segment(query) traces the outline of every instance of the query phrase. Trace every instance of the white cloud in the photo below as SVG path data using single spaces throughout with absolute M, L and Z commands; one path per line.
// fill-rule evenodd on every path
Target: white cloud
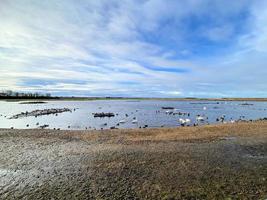
M 113 0 L 85 1 L 16 1 L 1 1 L 0 12 L 0 89 L 4 89 L 64 91 L 75 91 L 85 94 L 100 94 L 102 90 L 104 94 L 147 95 L 169 95 L 214 94 L 226 94 L 228 90 L 234 88 L 238 91 L 246 87 L 257 90 L 267 89 L 263 76 L 267 73 L 264 66 L 266 62 L 264 53 L 267 49 L 267 23 L 267 4 L 257 0 L 253 4 L 248 0 L 228 2 L 221 0 L 188 1 L 160 0 L 137 1 L 133 0 L 117 1 Z M 232 41 L 228 51 L 213 57 L 208 54 L 198 56 L 197 51 L 207 51 L 201 41 L 194 40 L 199 35 L 208 39 L 212 42 L 218 42 Z M 248 19 L 238 19 L 244 24 L 246 32 L 236 34 L 239 30 L 231 19 L 236 15 L 241 15 L 243 11 L 247 11 Z M 53 80 L 52 83 L 40 85 L 22 85 L 24 80 Z M 191 17 L 203 25 L 195 29 L 189 26 Z M 188 73 L 176 73 L 171 69 L 187 69 Z M 213 87 L 208 85 L 198 88 L 200 83 L 206 83 L 217 86 Z M 246 81 L 251 81 L 251 77 L 258 80 L 247 85 Z M 72 83 L 80 80 L 84 81 L 81 83 Z M 156 67 L 163 70 L 152 70 Z M 120 83 L 124 81 L 134 84 Z M 214 92 L 219 88 L 222 92 Z M 195 92 L 200 89 L 204 91 Z M 213 23 L 208 23 L 210 19 Z

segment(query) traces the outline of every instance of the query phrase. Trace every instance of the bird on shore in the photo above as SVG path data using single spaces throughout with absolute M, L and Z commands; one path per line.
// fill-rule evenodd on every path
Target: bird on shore
M 182 126 L 183 126 L 191 122 L 191 120 L 190 119 L 186 119 L 180 118 L 179 121 Z
M 203 121 L 201 122 L 205 121 L 204 117 L 200 116 L 197 116 L 196 119 L 198 121 Z

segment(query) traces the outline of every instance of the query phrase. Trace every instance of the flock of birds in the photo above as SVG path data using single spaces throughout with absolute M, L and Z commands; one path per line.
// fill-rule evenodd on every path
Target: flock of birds
M 195 126 L 199 125 L 201 123 L 205 123 L 206 121 L 207 125 L 209 123 L 208 120 L 209 118 L 207 116 L 198 114 L 197 116 L 196 114 L 195 122 L 193 124 Z M 178 121 L 179 122 L 181 126 L 190 126 L 192 123 L 192 120 L 189 118 L 179 118 Z M 165 114 L 173 115 L 177 115 L 175 114 L 187 116 L 189 117 L 190 115 L 190 113 L 176 112 L 174 112 L 178 110 L 177 109 L 173 109 L 173 111 L 171 110 L 164 111 L 167 113 Z M 217 122 L 225 123 L 226 116 L 224 113 L 223 115 L 217 118 L 216 119 Z M 231 118 L 230 122 L 233 123 L 237 122 Z M 240 116 L 240 120 L 245 118 L 245 116 Z M 207 110 L 207 106 L 206 108 L 204 105 L 203 110 Z
M 189 125 L 198 126 L 196 125 L 207 123 L 208 125 L 208 117 L 207 117 L 203 115 L 196 115 L 195 121 L 192 125 L 192 120 L 189 118 L 180 118 L 178 119 L 178 123 L 182 126 L 191 126 Z M 175 115 L 191 117 L 189 112 L 182 112 L 177 109 L 170 107 L 162 107 L 162 109 L 166 109 L 165 114 L 170 115 Z M 136 117 L 134 117 L 133 116 L 132 121 L 126 119 L 130 116 L 127 114 L 125 114 L 125 119 L 121 119 L 116 125 L 116 126 L 120 126 L 120 124 L 124 124 L 130 122 L 133 124 L 137 124 L 139 123 Z M 225 121 L 226 115 L 222 115 L 215 120 L 218 122 L 225 123 Z M 163 112 L 160 110 L 156 110 L 156 114 L 161 113 Z M 145 128 L 149 126 L 147 125 L 142 126 L 144 127 L 139 126 L 139 128 Z M 105 123 L 101 125 L 103 126 L 107 126 L 109 124 Z M 231 119 L 230 122 L 232 123 L 236 122 L 236 121 Z M 203 110 L 207 110 L 207 106 L 206 108 L 204 105 Z M 113 126 L 115 127 L 111 127 L 111 129 L 115 129 L 117 127 Z M 246 118 L 243 116 L 241 116 L 240 119 L 242 118 Z M 164 127 L 164 125 L 160 126 L 163 127 Z M 138 112 L 138 110 L 135 111 Z M 117 113 L 116 115 L 118 115 Z
M 206 116 L 202 114 L 202 115 L 199 114 L 194 117 L 196 118 L 189 116 L 192 115 L 188 112 L 182 112 L 178 109 L 170 107 L 162 107 L 162 110 L 156 110 L 156 114 L 164 113 L 167 115 L 177 115 L 180 117 L 177 119 L 177 123 L 181 126 L 197 126 L 201 124 L 209 124 L 209 118 Z M 108 127 L 111 129 L 116 129 L 121 125 L 128 123 L 126 124 L 134 124 L 138 126 L 139 125 L 144 123 L 141 122 L 140 124 L 134 112 L 131 112 L 131 114 L 125 114 L 125 117 L 117 122 L 115 126 Z M 120 114 L 106 113 L 102 113 L 104 112 L 100 113 L 92 113 L 95 117 L 99 117 L 101 118 L 118 116 Z M 216 119 L 217 122 L 226 123 L 226 115 L 222 115 Z M 47 124 L 40 125 L 38 121 L 35 125 L 40 128 L 43 129 L 49 127 L 49 125 Z M 100 129 L 103 129 L 108 126 L 108 123 L 103 123 L 100 125 Z M 89 126 L 84 128 L 87 130 L 88 129 L 92 129 L 96 130 L 97 128 Z M 149 126 L 146 124 L 142 126 L 139 126 L 139 128 L 146 128 Z M 229 123 L 235 123 L 236 121 L 232 119 L 230 119 Z M 240 116 L 240 120 L 244 120 L 246 116 Z M 204 106 L 202 109 L 205 111 L 208 109 Z M 29 128 L 31 124 L 26 124 L 26 127 Z M 69 129 L 72 128 L 70 125 L 66 127 Z M 2 116 L 7 118 L 6 114 L 5 116 L 1 114 L 0 115 L 1 116 Z M 60 128 L 53 128 L 56 130 L 60 130 Z M 137 113 L 139 111 L 138 109 L 134 111 Z M 54 116 L 58 116 L 57 112 Z M 103 109 L 100 106 L 99 109 Z M 164 128 L 164 125 L 160 126 Z M 11 127 L 12 130 L 15 127 Z

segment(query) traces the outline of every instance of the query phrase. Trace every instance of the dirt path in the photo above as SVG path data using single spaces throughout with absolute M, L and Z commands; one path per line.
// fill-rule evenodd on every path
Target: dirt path
M 267 199 L 267 122 L 254 122 L 246 123 L 170 129 L 119 130 L 91 132 L 79 131 L 24 130 L 0 130 L 0 199 L 228 199 Z

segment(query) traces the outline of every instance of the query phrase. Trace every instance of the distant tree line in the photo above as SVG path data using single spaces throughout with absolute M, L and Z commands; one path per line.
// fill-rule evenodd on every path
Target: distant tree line
M 0 98 L 3 99 L 13 99 L 17 98 L 34 99 L 49 98 L 53 98 L 50 93 L 45 93 L 33 92 L 35 93 L 29 92 L 18 92 L 10 90 L 5 90 L 7 91 L 0 91 Z

